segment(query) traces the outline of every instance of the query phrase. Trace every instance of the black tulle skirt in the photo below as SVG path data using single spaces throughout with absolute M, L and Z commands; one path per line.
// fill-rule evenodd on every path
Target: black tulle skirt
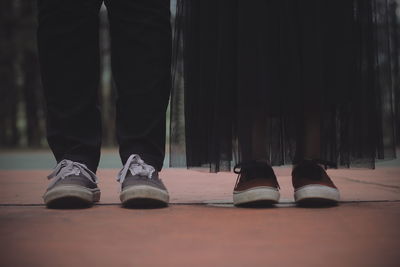
M 170 162 L 173 167 L 182 166 L 204 168 L 213 172 L 230 170 L 235 163 L 263 158 L 273 165 L 293 164 L 298 159 L 302 141 L 302 115 L 311 107 L 320 120 L 320 160 L 330 167 L 361 167 L 374 168 L 376 159 L 393 159 L 395 155 L 398 136 L 399 82 L 399 22 L 396 13 L 397 5 L 395 0 L 338 0 L 332 1 L 310 0 L 178 0 L 174 24 L 173 87 L 171 103 Z

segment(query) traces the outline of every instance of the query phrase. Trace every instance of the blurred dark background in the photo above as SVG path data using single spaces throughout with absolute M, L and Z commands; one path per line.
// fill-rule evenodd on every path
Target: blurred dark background
M 28 0 L 0 0 L 0 130 L 0 148 L 36 148 L 47 147 L 45 136 L 45 126 L 43 93 L 41 84 L 36 45 L 36 31 L 37 25 L 36 14 L 37 10 L 36 5 L 38 1 Z M 104 146 L 112 146 L 116 144 L 114 133 L 114 117 L 115 113 L 114 102 L 114 93 L 110 69 L 110 56 L 108 26 L 106 11 L 103 5 L 100 14 L 101 27 L 100 31 L 101 63 L 101 79 L 99 97 L 102 108 Z
M 43 96 L 36 48 L 36 29 L 37 25 L 36 16 L 36 0 L 0 0 L 0 149 L 31 148 L 46 148 L 44 106 Z M 101 64 L 101 80 L 99 94 L 99 98 L 102 108 L 103 130 L 103 147 L 112 147 L 116 145 L 114 120 L 115 114 L 114 100 L 115 96 L 110 69 L 110 56 L 108 26 L 106 11 L 103 5 L 100 15 L 101 26 L 100 30 Z M 400 0 L 392 0 L 387 2 L 393 5 L 392 9 L 397 15 L 397 22 L 392 22 L 396 27 L 392 28 L 391 35 L 395 45 L 400 45 L 400 31 L 398 27 L 400 20 L 400 10 L 399 6 Z M 174 16 L 176 0 L 171 0 L 172 14 Z M 400 101 L 396 99 L 397 113 L 399 116 L 400 106 Z M 393 74 L 399 78 L 399 68 L 397 65 L 397 73 Z M 398 130 L 397 139 L 399 140 L 400 134 Z M 399 54 L 392 56 L 400 58 Z M 400 84 L 395 84 L 397 88 Z

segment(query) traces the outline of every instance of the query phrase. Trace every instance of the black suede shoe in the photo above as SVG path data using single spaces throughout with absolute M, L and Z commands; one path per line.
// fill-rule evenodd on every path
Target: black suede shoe
M 145 163 L 140 157 L 139 155 L 133 154 L 129 158 L 123 168 L 119 173 L 117 179 L 121 184 L 121 188 L 120 199 L 124 207 L 152 208 L 155 207 L 164 207 L 168 205 L 169 199 L 169 195 L 167 190 L 154 167 Z
M 271 205 L 279 202 L 280 195 L 279 190 L 279 185 L 273 170 L 271 166 L 264 162 L 253 161 L 251 162 L 237 164 L 234 169 L 234 172 L 238 174 L 237 182 L 234 188 L 233 197 L 233 203 L 237 206 L 244 206 Z M 236 170 L 240 168 L 240 171 Z
M 76 162 L 70 160 L 64 159 L 57 165 L 52 173 L 47 177 L 50 179 L 54 179 L 47 189 L 43 197 L 46 206 L 50 208 L 75 208 L 91 206 L 95 202 L 99 201 L 100 197 L 100 190 L 97 185 L 97 176 L 87 168 L 86 165 Z
M 325 170 L 323 166 L 318 163 L 318 160 L 304 160 L 293 167 L 292 174 L 292 181 L 294 189 L 294 197 L 296 202 L 301 205 L 314 205 L 323 204 L 321 205 L 336 204 L 340 199 L 340 195 L 339 191 Z

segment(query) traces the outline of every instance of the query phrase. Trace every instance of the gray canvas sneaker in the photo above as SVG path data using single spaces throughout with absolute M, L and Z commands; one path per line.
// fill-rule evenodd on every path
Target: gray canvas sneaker
M 54 170 L 47 178 L 53 180 L 49 185 L 43 197 L 46 206 L 50 208 L 72 208 L 77 207 L 90 206 L 95 202 L 99 201 L 100 197 L 100 190 L 97 185 L 97 178 L 95 174 L 86 167 L 86 165 L 65 159 L 58 163 Z
M 122 169 L 117 176 L 117 180 L 121 185 L 120 199 L 124 207 L 139 207 L 143 208 L 150 207 L 163 207 L 168 205 L 169 199 L 169 195 L 167 190 L 161 179 L 159 178 L 158 173 L 153 166 L 146 164 L 137 154 L 133 154 L 129 158 Z

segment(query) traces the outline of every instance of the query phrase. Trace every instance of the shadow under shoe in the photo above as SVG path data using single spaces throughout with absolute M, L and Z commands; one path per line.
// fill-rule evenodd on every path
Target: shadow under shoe
M 292 182 L 294 189 L 294 197 L 296 202 L 299 206 L 310 207 L 323 207 L 336 206 L 340 198 L 339 191 L 322 166 L 319 165 L 317 160 L 304 160 L 292 168 Z
M 234 171 L 238 176 L 233 193 L 233 202 L 235 206 L 259 208 L 260 207 L 269 207 L 279 202 L 280 195 L 279 190 L 279 184 L 272 168 L 267 162 L 252 161 L 250 162 L 240 163 L 235 166 Z

